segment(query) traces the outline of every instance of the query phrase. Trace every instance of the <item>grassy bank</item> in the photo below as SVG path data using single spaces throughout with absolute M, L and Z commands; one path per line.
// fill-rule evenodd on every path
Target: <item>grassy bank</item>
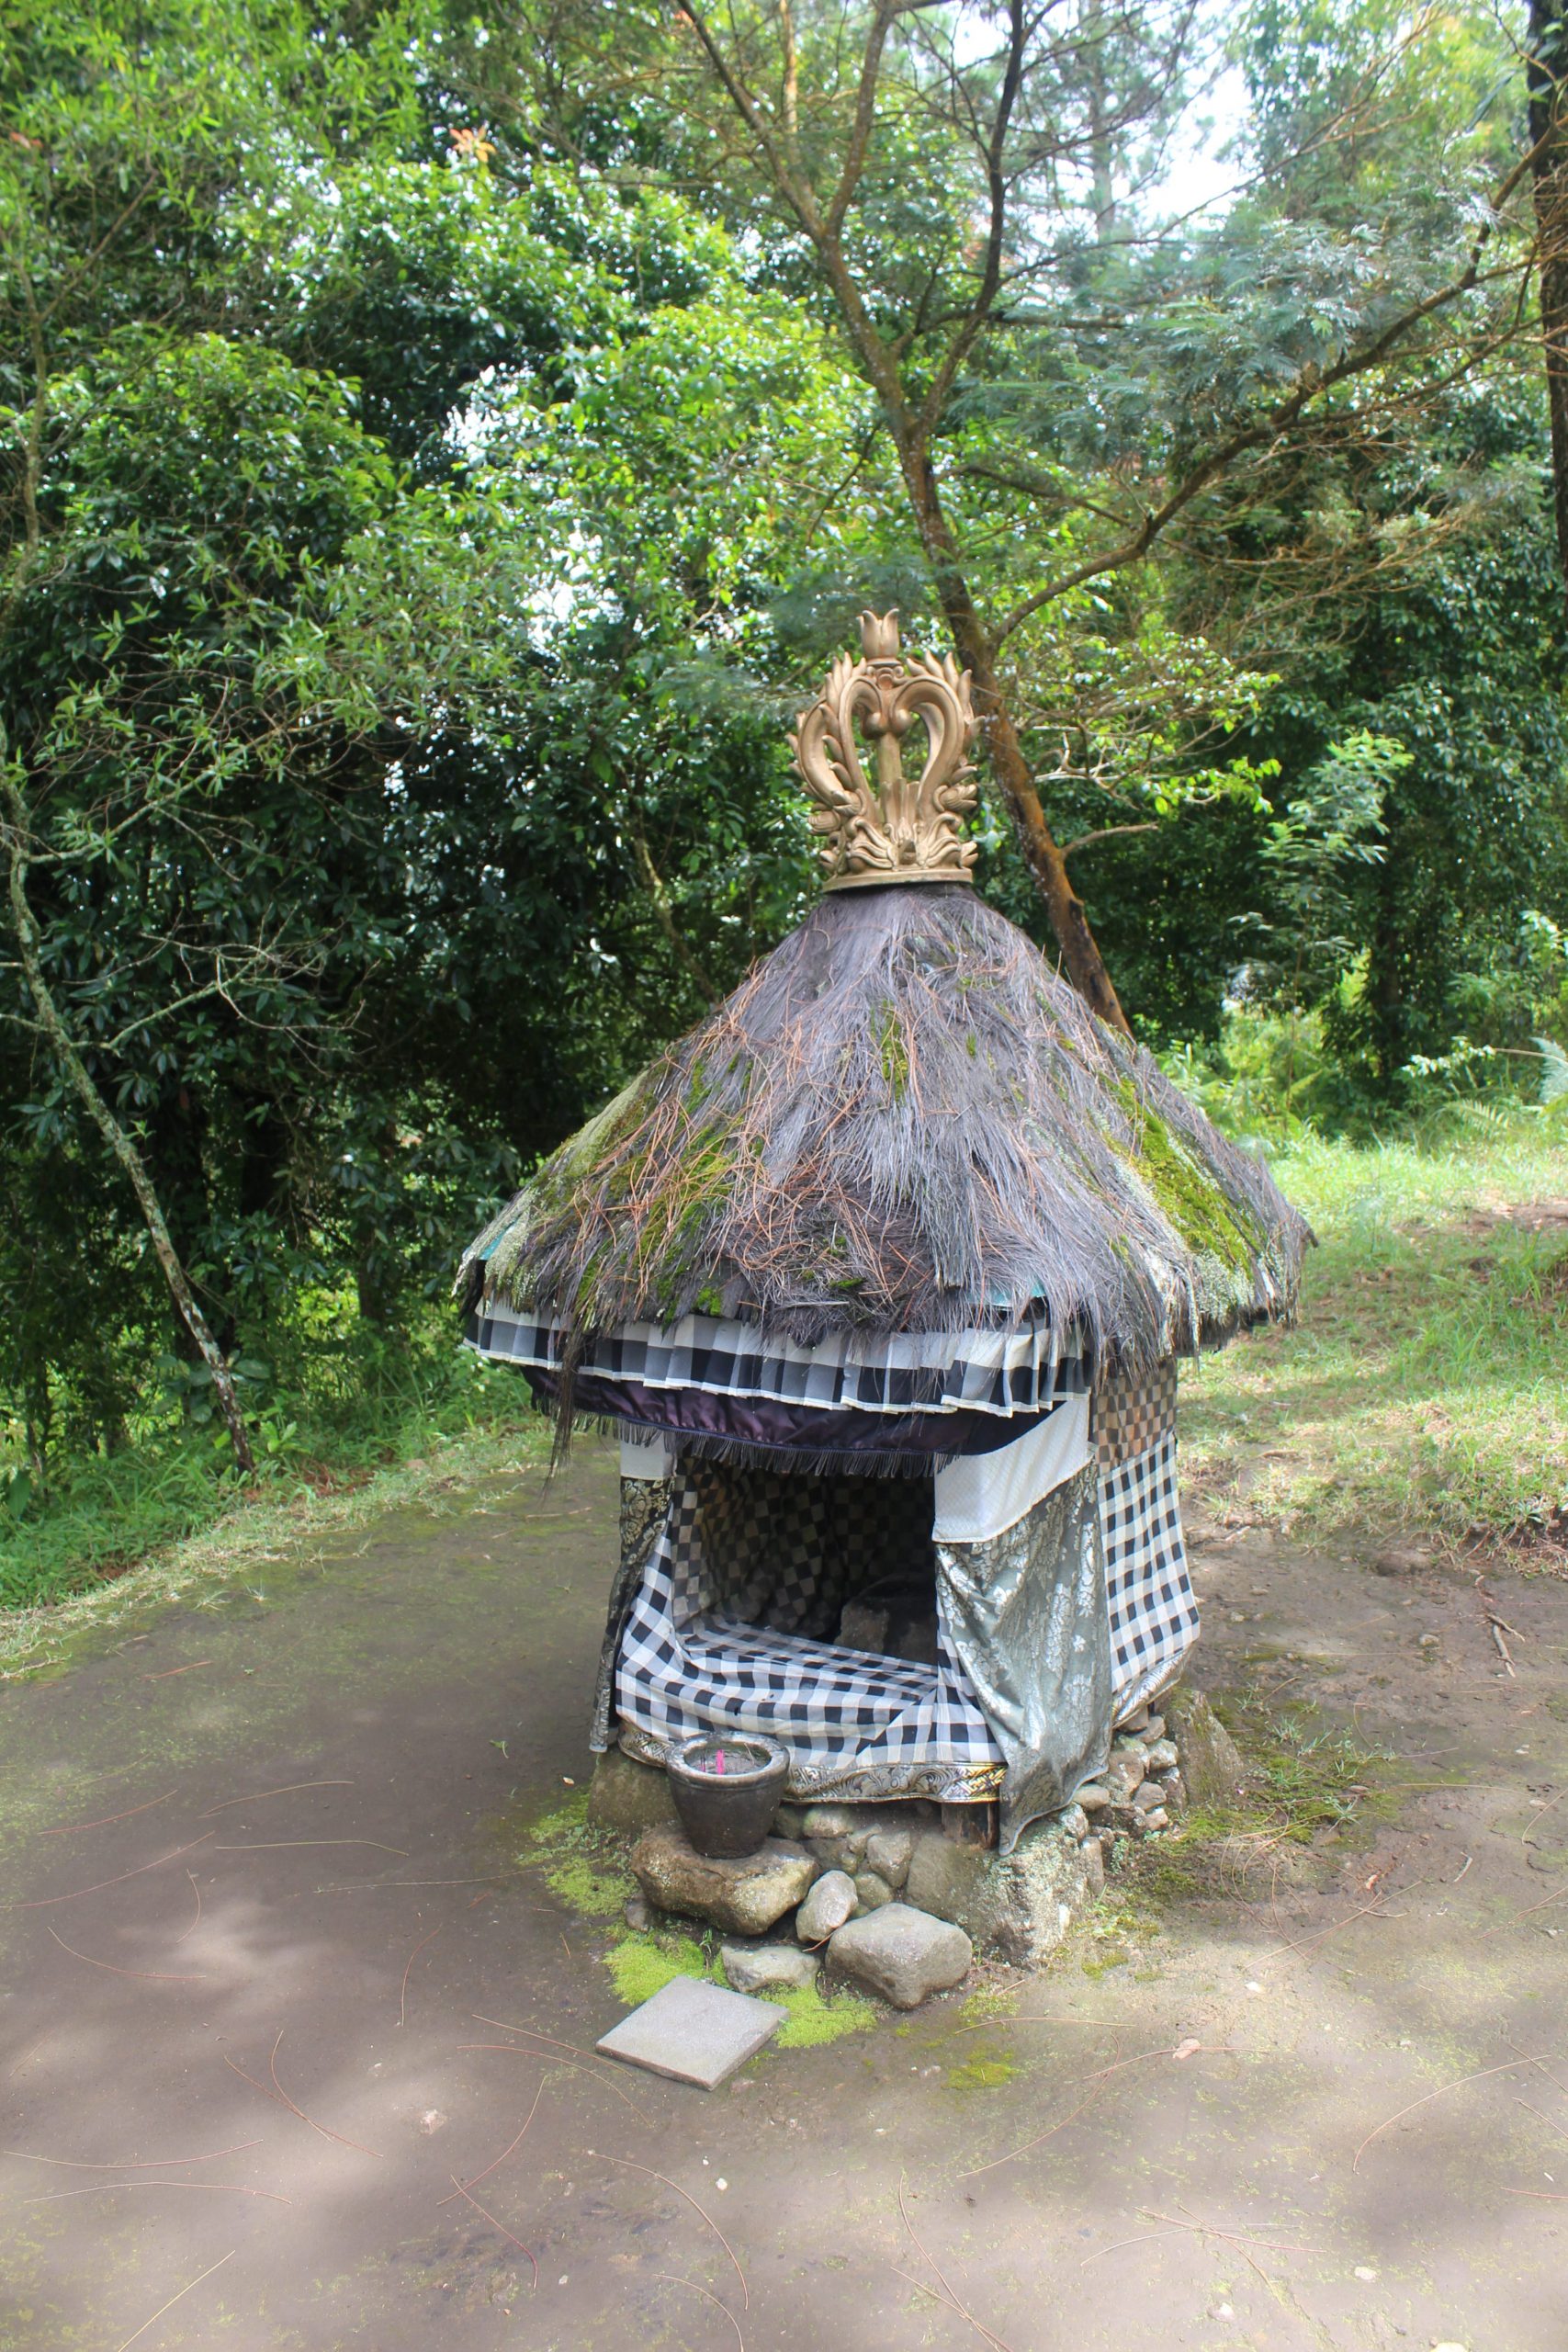
M 1309 1139 L 1274 1156 L 1278 1180 L 1313 1221 L 1321 1246 L 1309 1256 L 1298 1327 L 1258 1332 L 1182 1374 L 1184 1477 L 1228 1523 L 1267 1523 L 1305 1539 L 1354 1530 L 1371 1539 L 1417 1538 L 1453 1547 L 1510 1542 L 1544 1566 L 1568 1566 L 1568 1159 L 1562 1126 L 1526 1116 L 1480 1134 L 1363 1147 Z
M 1308 1540 L 1353 1530 L 1371 1542 L 1409 1535 L 1457 1546 L 1510 1541 L 1542 1564 L 1568 1567 L 1568 1155 L 1553 1125 L 1521 1115 L 1513 1125 L 1437 1142 L 1358 1146 L 1308 1139 L 1275 1154 L 1275 1172 L 1316 1227 L 1298 1328 L 1258 1332 L 1182 1373 L 1183 1471 L 1189 1493 L 1231 1522 L 1267 1523 Z M 377 1376 L 261 1425 L 265 1453 L 254 1481 L 236 1479 L 212 1430 L 154 1430 L 116 1455 L 63 1466 L 47 1497 L 0 1519 L 0 1649 L 13 1660 L 111 1600 L 115 1608 L 265 1551 L 289 1536 L 541 1452 L 545 1436 L 516 1375 L 456 1349 L 444 1325 Z
M 300 1404 L 298 1420 L 269 1415 L 257 1423 L 258 1467 L 254 1478 L 242 1479 L 213 1430 L 150 1426 L 118 1453 L 60 1464 L 44 1497 L 33 1496 L 24 1511 L 0 1511 L 0 1674 L 47 1653 L 70 1631 L 92 1619 L 113 1618 L 159 1594 L 173 1595 L 212 1577 L 245 1573 L 250 1564 L 410 1499 L 460 1488 L 513 1464 L 544 1460 L 549 1439 L 520 1378 L 454 1347 L 411 1349 L 400 1364 L 333 1396 Z

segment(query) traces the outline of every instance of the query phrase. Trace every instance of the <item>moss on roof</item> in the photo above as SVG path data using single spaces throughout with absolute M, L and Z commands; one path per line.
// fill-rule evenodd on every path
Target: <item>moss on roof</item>
M 1102 1025 L 1024 935 L 965 887 L 860 891 L 829 897 L 703 1024 L 658 1060 L 547 1163 L 473 1246 L 464 1265 L 481 1295 L 582 1329 L 722 1312 L 809 1343 L 837 1330 L 892 1331 L 1009 1320 L 1043 1300 L 1060 1324 L 1077 1323 L 1129 1361 L 1212 1344 L 1247 1323 L 1292 1313 L 1308 1230 L 1256 1158 L 1224 1139 L 1132 1041 Z

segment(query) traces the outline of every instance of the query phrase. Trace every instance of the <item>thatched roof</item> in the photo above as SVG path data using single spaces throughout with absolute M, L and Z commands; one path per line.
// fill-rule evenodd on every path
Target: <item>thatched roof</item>
M 834 1333 L 950 1329 L 1008 1320 L 1043 1300 L 1059 1328 L 1075 1324 L 1134 1363 L 1216 1342 L 1251 1322 L 1292 1314 L 1308 1228 L 1256 1159 L 1227 1141 L 1129 1039 L 1101 1024 L 1023 934 L 964 885 L 926 885 L 831 895 L 696 1029 L 657 1061 L 549 1160 L 478 1240 L 464 1261 L 474 1294 L 582 1332 L 698 1313 L 743 1318 L 807 1344 Z

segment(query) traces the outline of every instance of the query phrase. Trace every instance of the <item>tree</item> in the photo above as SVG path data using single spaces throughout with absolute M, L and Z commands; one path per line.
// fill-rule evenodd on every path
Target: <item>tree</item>
M 1561 0 L 1529 0 L 1528 130 L 1540 253 L 1539 295 L 1551 447 L 1556 530 L 1560 562 L 1568 582 L 1568 108 L 1564 108 L 1568 25 Z
M 128 19 L 36 7 L 1 62 L 15 120 L 4 228 L 8 469 L 0 474 L 7 592 L 0 616 L 0 697 L 17 794 L 6 834 L 28 903 L 2 976 L 0 1066 L 19 1195 L 39 1202 L 39 1242 L 58 1253 L 64 1215 L 95 1298 L 113 1268 L 113 1303 L 85 1338 L 64 1315 L 17 1317 L 1 1373 L 41 1449 L 55 1426 L 117 1442 L 140 1365 L 143 1397 L 164 1346 L 155 1263 L 184 1270 L 172 1383 L 203 1411 L 222 1362 L 306 1378 L 305 1359 L 394 1335 L 515 1165 L 554 1144 L 789 919 L 807 871 L 807 832 L 784 794 L 782 731 L 731 673 L 754 633 L 778 541 L 811 504 L 858 388 L 824 360 L 819 334 L 739 281 L 726 233 L 657 191 L 623 197 L 543 165 L 522 191 L 496 178 L 442 85 L 440 18 L 405 21 L 398 40 L 257 14 L 237 42 L 233 16 L 188 0 L 139 44 Z
M 1375 61 L 1330 121 L 1276 157 L 1305 200 L 1301 218 L 1228 219 L 1222 230 L 1184 231 L 1127 188 L 1111 204 L 1106 194 L 1140 134 L 1154 142 L 1204 59 L 1194 17 L 1179 6 L 925 8 L 905 0 L 852 0 L 806 8 L 766 0 L 756 6 L 680 10 L 672 52 L 662 53 L 667 158 L 761 239 L 774 277 L 821 288 L 876 400 L 932 591 L 985 713 L 990 761 L 1074 978 L 1106 1018 L 1122 1016 L 1043 802 L 1061 759 L 1021 724 L 1021 680 L 1051 660 L 1041 624 L 1074 628 L 1102 592 L 1127 611 L 1139 598 L 1118 584 L 1195 521 L 1220 483 L 1261 476 L 1331 409 L 1338 430 L 1375 431 L 1394 370 L 1454 339 L 1447 365 L 1473 368 L 1506 328 L 1507 295 L 1529 263 L 1513 231 L 1520 164 L 1481 190 L 1470 147 L 1414 215 L 1402 187 L 1383 190 L 1375 217 L 1352 225 L 1314 210 L 1325 143 L 1373 137 L 1391 63 Z M 618 87 L 655 113 L 646 60 L 634 59 Z M 596 49 L 586 70 L 602 91 L 613 72 Z M 1424 35 L 1404 43 L 1416 75 Z M 1068 763 L 1072 783 L 1098 770 Z

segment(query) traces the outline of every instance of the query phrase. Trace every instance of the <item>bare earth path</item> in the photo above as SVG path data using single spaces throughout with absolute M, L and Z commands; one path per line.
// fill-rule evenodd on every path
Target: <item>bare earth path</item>
M 6 2352 L 173 2352 L 175 2347 L 558 2352 L 807 2352 L 998 2345 L 1015 2352 L 1466 2346 L 1468 2352 L 1562 2352 L 1568 2340 L 1568 1594 L 1560 1584 L 1494 1580 L 1517 1679 L 1508 1679 L 1472 1585 L 1449 1575 L 1393 1579 L 1239 1539 L 1198 1549 L 1208 1624 L 1201 1677 L 1217 1686 L 1261 1668 L 1398 1754 L 1399 1812 L 1333 1853 L 1314 1886 L 1172 1904 L 1127 1964 L 1099 1970 L 1087 1939 L 1019 1994 L 1016 2020 L 979 2021 L 961 1998 L 823 2049 L 764 2055 L 743 2084 L 711 2097 L 605 2067 L 483 2018 L 587 2049 L 620 2011 L 590 1932 L 513 1861 L 519 1826 L 587 1776 L 581 1725 L 612 1545 L 613 1466 L 588 1448 L 553 1486 L 536 1471 L 494 1483 L 457 1517 L 400 1512 L 317 1566 L 105 1636 L 54 1679 L 14 1688 L 0 1705 L 6 1864 L 0 2064 L 0 2346 Z M 953 2087 L 952 2072 L 980 2056 L 1019 2071 L 988 2087 Z

